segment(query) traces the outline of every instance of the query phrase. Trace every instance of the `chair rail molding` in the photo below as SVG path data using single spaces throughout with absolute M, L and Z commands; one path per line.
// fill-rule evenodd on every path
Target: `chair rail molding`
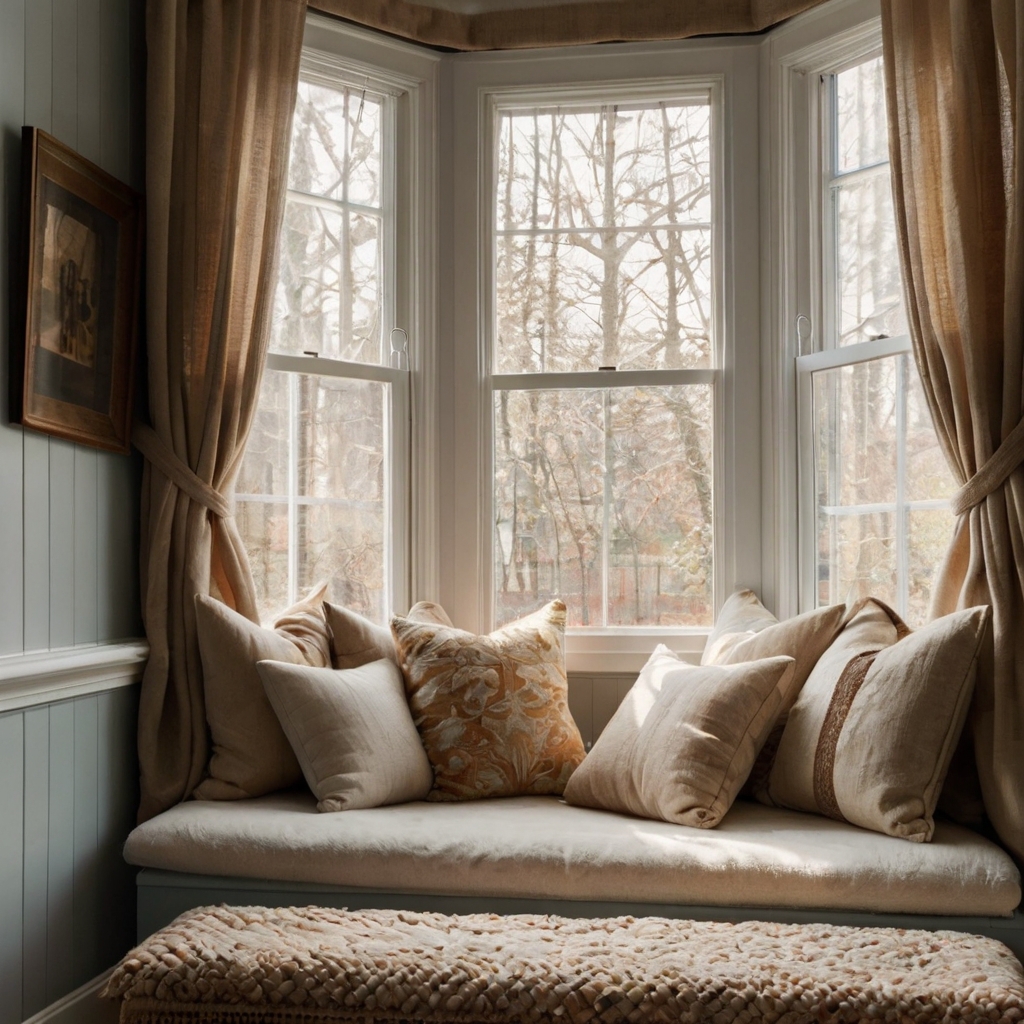
M 0 657 L 0 714 L 75 697 L 133 685 L 141 679 L 149 653 L 149 644 L 142 639 L 134 638 L 126 641 L 12 655 Z

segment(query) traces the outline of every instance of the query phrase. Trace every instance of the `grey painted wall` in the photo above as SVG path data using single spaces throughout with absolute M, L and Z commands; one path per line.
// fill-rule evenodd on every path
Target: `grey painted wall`
M 140 23 L 142 5 L 131 0 L 2 0 L 0 7 L 0 363 L 0 654 L 92 643 L 141 634 L 137 574 L 139 459 L 102 452 L 8 425 L 9 278 L 17 240 L 20 200 L 20 133 L 23 123 L 40 127 L 138 189 L 141 134 L 137 113 L 141 96 Z
M 0 655 L 95 643 L 141 634 L 137 576 L 139 459 L 100 452 L 8 425 L 11 260 L 16 258 L 20 192 L 20 133 L 23 123 L 41 127 L 118 177 L 140 188 L 141 4 L 134 0 L 1 0 L 0 5 Z M 136 808 L 135 730 L 137 686 L 0 715 L 0 1024 L 22 1021 L 112 965 L 134 937 L 134 885 L 119 853 Z
M 135 915 L 134 872 L 122 861 L 121 847 L 134 822 L 137 799 L 135 743 L 138 691 L 137 685 L 0 715 L 0 1024 L 17 1024 L 111 967 L 134 943 Z

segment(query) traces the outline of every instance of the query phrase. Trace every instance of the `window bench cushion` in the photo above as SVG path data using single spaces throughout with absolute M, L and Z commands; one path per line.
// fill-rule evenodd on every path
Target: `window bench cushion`
M 1021 899 L 1020 876 L 1011 858 L 995 844 L 961 826 L 938 822 L 932 843 L 916 844 L 817 816 L 739 801 L 716 829 L 704 830 L 567 805 L 557 797 L 535 796 L 445 804 L 420 802 L 330 814 L 318 813 L 313 795 L 299 790 L 232 802 L 187 801 L 137 827 L 128 838 L 124 856 L 133 865 L 195 874 L 270 879 L 412 893 L 721 906 L 816 908 L 933 915 L 1010 916 Z

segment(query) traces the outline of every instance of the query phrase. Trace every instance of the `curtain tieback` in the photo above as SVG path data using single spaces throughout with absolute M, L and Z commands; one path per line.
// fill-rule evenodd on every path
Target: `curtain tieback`
M 222 518 L 229 518 L 234 514 L 227 499 L 210 485 L 197 476 L 191 468 L 181 460 L 154 430 L 145 424 L 135 420 L 132 432 L 132 442 L 149 462 L 179 489 L 193 500 Z
M 977 505 L 1006 482 L 1009 477 L 1024 461 L 1024 419 L 1007 436 L 997 450 L 971 478 L 960 489 L 951 500 L 951 508 L 955 516 L 959 516 Z

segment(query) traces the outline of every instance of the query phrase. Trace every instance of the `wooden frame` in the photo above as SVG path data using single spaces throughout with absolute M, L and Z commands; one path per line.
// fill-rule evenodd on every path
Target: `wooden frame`
M 41 130 L 27 126 L 23 128 L 23 224 L 20 256 L 13 263 L 22 270 L 14 290 L 22 305 L 23 338 L 11 338 L 11 421 L 86 445 L 127 453 L 130 447 L 130 427 L 142 249 L 142 198 L 133 190 Z

